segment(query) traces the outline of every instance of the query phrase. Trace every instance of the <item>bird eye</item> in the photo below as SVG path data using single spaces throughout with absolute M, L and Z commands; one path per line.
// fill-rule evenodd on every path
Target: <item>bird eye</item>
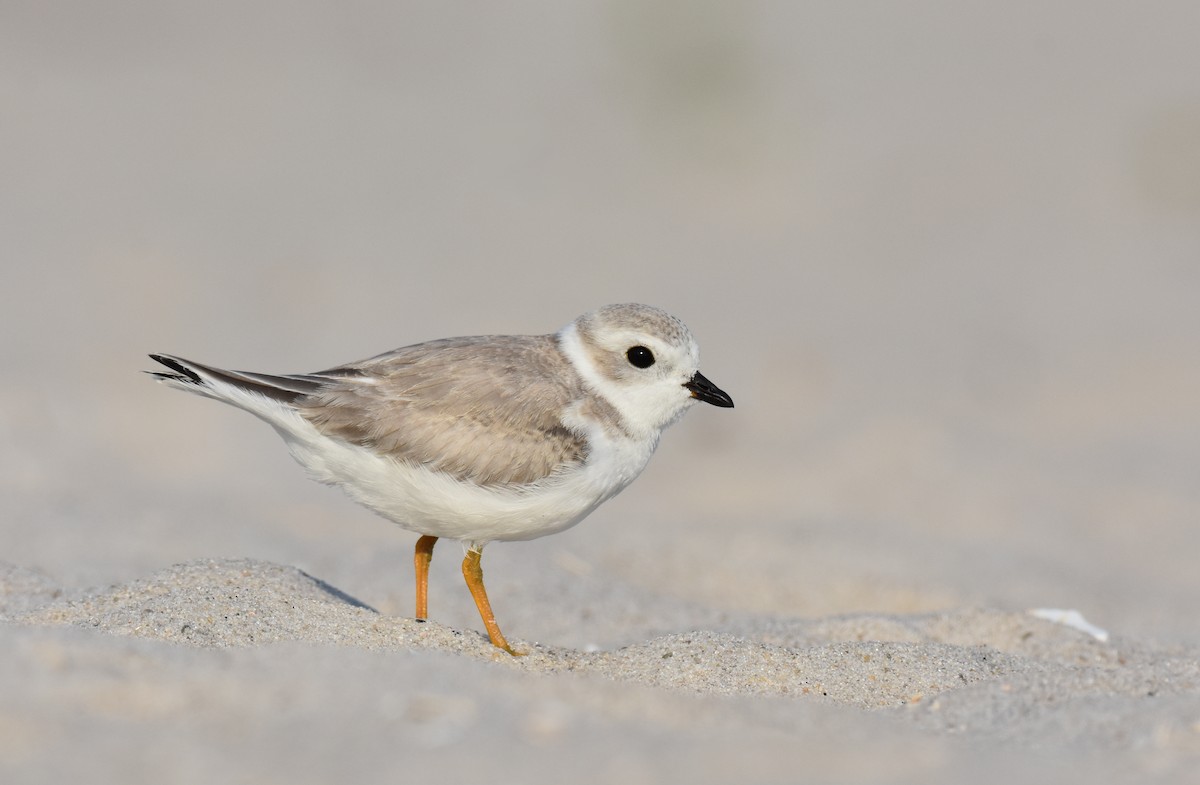
M 638 345 L 629 349 L 626 354 L 627 358 L 632 365 L 638 368 L 647 368 L 654 364 L 655 360 L 653 353 L 644 346 Z

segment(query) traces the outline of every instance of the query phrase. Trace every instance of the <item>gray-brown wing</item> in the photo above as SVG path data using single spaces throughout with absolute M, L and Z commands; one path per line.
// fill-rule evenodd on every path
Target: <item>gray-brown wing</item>
M 481 485 L 532 483 L 547 476 L 560 467 L 585 459 L 587 442 L 561 424 L 561 409 L 581 395 L 578 381 L 551 336 L 488 336 L 443 340 L 407 347 L 363 361 L 311 375 L 327 381 L 317 390 L 292 402 L 299 412 L 325 434 L 373 449 L 394 459 L 423 465 Z

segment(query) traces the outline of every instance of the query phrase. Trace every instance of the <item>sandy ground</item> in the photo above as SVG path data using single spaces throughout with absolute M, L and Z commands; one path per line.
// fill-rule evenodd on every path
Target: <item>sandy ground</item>
M 0 19 L 0 328 L 0 781 L 7 782 L 778 782 L 1193 782 L 1200 765 L 1200 481 L 1200 57 L 1195 3 L 1007 3 L 983 10 L 958 4 L 692 4 L 609 2 L 480 9 L 476 5 L 220 3 L 190 9 L 151 3 L 6 3 Z M 652 302 L 682 316 L 701 340 L 704 373 L 735 397 L 736 410 L 695 409 L 670 431 L 643 477 L 577 528 L 539 541 L 489 546 L 483 563 L 500 624 L 526 656 L 514 660 L 487 646 L 450 542 L 434 554 L 430 623 L 412 621 L 411 535 L 304 479 L 270 429 L 242 413 L 159 387 L 140 374 L 152 350 L 261 371 L 306 371 L 442 335 L 551 331 L 600 303 Z M 1036 617 L 1031 609 L 1077 610 L 1096 630 Z

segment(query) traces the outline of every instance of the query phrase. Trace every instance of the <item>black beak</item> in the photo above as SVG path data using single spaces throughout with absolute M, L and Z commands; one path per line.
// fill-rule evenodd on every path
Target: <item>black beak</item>
M 691 392 L 693 397 L 701 401 L 723 408 L 733 408 L 734 404 L 730 396 L 697 371 L 689 382 L 682 385 Z

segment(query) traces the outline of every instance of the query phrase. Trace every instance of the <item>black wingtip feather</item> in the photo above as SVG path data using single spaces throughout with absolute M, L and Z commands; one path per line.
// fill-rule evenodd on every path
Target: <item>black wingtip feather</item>
M 174 380 L 204 386 L 204 380 L 193 371 L 174 359 L 169 357 L 150 353 L 148 357 L 177 372 L 173 374 L 151 371 L 147 372 L 161 380 Z

